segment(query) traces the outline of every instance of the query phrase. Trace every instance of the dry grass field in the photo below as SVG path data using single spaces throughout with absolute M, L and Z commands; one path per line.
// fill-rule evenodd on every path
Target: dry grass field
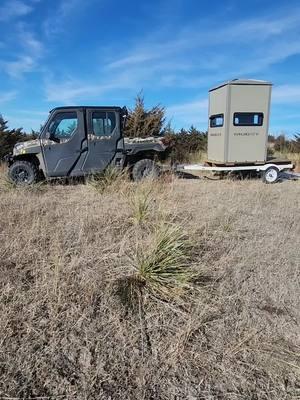
M 15 189 L 2 179 L 0 195 L 0 399 L 71 399 L 152 400 L 249 399 L 253 400 L 300 399 L 300 181 L 265 185 L 260 181 L 219 181 L 168 179 L 136 185 L 121 177 L 111 184 L 61 185 L 40 185 L 27 189 Z

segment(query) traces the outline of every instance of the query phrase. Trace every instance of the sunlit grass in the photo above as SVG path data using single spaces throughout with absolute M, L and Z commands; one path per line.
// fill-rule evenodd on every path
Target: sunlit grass
M 95 190 L 100 193 L 104 193 L 104 192 L 109 190 L 113 191 L 122 187 L 122 183 L 128 180 L 128 174 L 126 169 L 122 170 L 118 168 L 114 167 L 107 167 L 103 173 L 96 174 L 90 176 L 87 182 L 89 186 Z

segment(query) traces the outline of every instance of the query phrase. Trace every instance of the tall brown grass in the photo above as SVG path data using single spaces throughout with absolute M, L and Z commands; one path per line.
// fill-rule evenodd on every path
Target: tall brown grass
M 282 158 L 290 161 L 294 164 L 295 170 L 295 172 L 300 172 L 300 153 L 292 152 L 275 152 L 274 155 L 274 157 Z
M 300 372 L 300 340 L 299 336 L 300 308 L 299 264 L 300 252 L 300 182 L 286 182 L 268 186 L 259 181 L 227 181 L 176 180 L 148 182 L 145 187 L 126 181 L 126 185 L 98 191 L 88 185 L 48 185 L 45 190 L 0 190 L 0 397 L 27 399 L 37 398 L 90 399 L 267 399 L 296 399 L 299 394 Z M 116 284 L 138 274 L 151 290 L 143 290 L 139 313 L 131 312 L 121 304 Z M 150 193 L 146 201 L 146 211 L 139 211 L 142 193 Z M 193 271 L 193 278 L 187 286 L 186 271 Z M 174 235 L 167 230 L 168 226 L 177 227 Z M 132 291 L 140 287 L 132 280 Z M 177 287 L 179 296 L 172 295 Z M 186 237 L 190 244 L 185 247 Z

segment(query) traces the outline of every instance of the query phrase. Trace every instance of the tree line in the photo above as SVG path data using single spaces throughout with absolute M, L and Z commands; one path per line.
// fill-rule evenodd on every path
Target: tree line
M 297 134 L 294 134 L 292 139 L 288 139 L 284 134 L 282 134 L 276 137 L 273 135 L 269 135 L 268 138 L 269 147 L 272 152 L 272 150 L 274 151 L 284 153 L 288 152 L 295 153 L 299 153 L 300 151 L 300 133 L 295 133 Z
M 24 132 L 22 128 L 13 129 L 9 129 L 8 125 L 8 121 L 4 119 L 0 113 L 0 162 L 4 156 L 12 152 L 14 145 L 19 142 L 31 140 L 37 138 L 38 133 L 33 131 L 29 134 Z
M 124 137 L 135 138 L 139 137 L 141 138 L 163 136 L 165 142 L 169 144 L 171 148 L 171 157 L 174 161 L 183 162 L 189 154 L 207 150 L 207 131 L 200 131 L 193 126 L 188 129 L 181 129 L 177 131 L 173 129 L 170 123 L 166 123 L 166 111 L 164 106 L 157 105 L 149 109 L 145 107 L 143 94 L 139 93 L 135 100 L 135 107 L 130 110 L 124 132 Z M 37 138 L 38 132 L 33 131 L 29 134 L 24 132 L 22 128 L 14 129 L 9 129 L 7 121 L 0 115 L 0 160 L 7 154 L 11 152 L 14 146 L 17 142 L 29 140 Z M 283 135 L 276 137 L 269 134 L 269 144 L 271 152 L 300 152 L 300 134 L 295 134 L 292 139 L 288 139 Z

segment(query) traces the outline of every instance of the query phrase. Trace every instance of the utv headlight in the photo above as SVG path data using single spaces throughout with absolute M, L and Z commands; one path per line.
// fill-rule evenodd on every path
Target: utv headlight
M 13 147 L 17 150 L 19 150 L 24 147 L 24 144 L 23 143 L 19 143 L 18 145 L 18 143 Z
M 13 149 L 13 153 L 14 155 L 20 153 L 20 151 L 24 148 L 24 144 L 20 143 L 18 144 L 16 144 Z

